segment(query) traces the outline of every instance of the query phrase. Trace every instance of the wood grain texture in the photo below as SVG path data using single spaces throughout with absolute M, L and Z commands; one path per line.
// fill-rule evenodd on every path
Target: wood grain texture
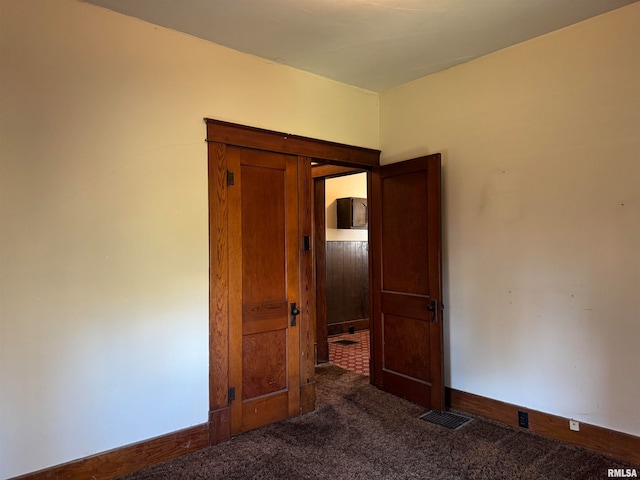
M 290 416 L 299 415 L 300 355 L 299 326 L 290 324 L 289 311 L 290 304 L 297 303 L 301 308 L 299 292 L 300 287 L 299 166 L 298 157 L 260 150 L 228 146 L 228 166 L 235 174 L 235 184 L 229 188 L 228 199 L 229 307 L 230 385 L 236 389 L 236 400 L 231 403 L 230 413 L 231 435 Z
M 202 449 L 209 445 L 209 424 L 199 425 L 112 450 L 46 469 L 13 478 L 12 480 L 107 480 L 139 470 L 176 457 Z
M 359 173 L 366 171 L 361 168 L 355 168 L 343 166 L 326 164 L 324 165 L 314 165 L 312 168 L 312 178 L 332 178 Z
M 267 331 L 285 329 L 288 327 L 289 319 L 289 304 L 285 301 L 283 302 L 273 302 L 250 305 L 243 305 L 242 310 L 243 323 L 242 326 L 243 335 L 252 334 Z
M 430 221 L 428 234 L 429 254 L 429 263 L 432 267 L 429 271 L 429 283 L 431 287 L 430 296 L 437 301 L 436 313 L 431 312 L 433 320 L 430 324 L 430 348 L 432 358 L 441 358 L 441 363 L 436 366 L 432 361 L 431 370 L 432 396 L 431 403 L 442 411 L 445 407 L 444 362 L 444 330 L 442 272 L 442 238 L 441 161 L 441 154 L 437 153 L 423 158 L 427 163 L 428 179 L 427 194 L 427 205 L 428 217 Z
M 287 276 L 285 242 L 286 229 L 285 206 L 285 170 L 279 169 L 252 165 L 241 165 L 242 180 L 241 193 L 242 225 L 242 304 L 255 304 L 261 302 L 275 302 L 287 299 L 286 280 Z M 258 160 L 260 152 L 251 152 L 252 161 Z M 243 150 L 243 154 L 249 155 L 248 151 Z
M 241 149 L 234 147 L 228 147 L 227 163 L 229 169 L 235 173 L 235 185 L 228 187 L 228 238 L 227 253 L 229 258 L 228 285 L 228 314 L 229 349 L 227 353 L 229 357 L 228 370 L 229 368 L 228 387 L 234 387 L 236 401 L 230 403 L 229 418 L 231 436 L 241 430 L 242 421 L 242 406 L 240 401 L 243 397 L 242 362 L 243 309 L 242 274 L 243 264 L 241 199 L 242 185 Z
M 228 284 L 229 265 L 228 260 L 228 232 L 227 169 L 227 149 L 225 145 L 217 143 L 208 143 L 209 216 L 210 285 L 209 300 L 209 382 L 210 412 L 226 407 L 228 403 L 227 397 L 229 381 L 229 341 L 228 318 L 229 313 Z
M 313 192 L 313 200 L 314 208 L 313 212 L 314 258 L 315 270 L 314 274 L 315 286 L 316 340 L 316 363 L 325 363 L 329 361 L 329 355 L 327 321 L 326 274 L 326 201 L 325 190 L 326 182 L 324 178 L 314 179 Z
M 529 431 L 551 438 L 567 442 L 600 452 L 612 455 L 625 460 L 640 463 L 640 437 L 580 422 L 580 431 L 576 432 L 569 429 L 569 418 L 562 417 L 538 411 L 454 389 L 447 388 L 447 406 L 453 409 L 494 420 L 518 428 L 518 411 L 528 411 L 529 425 Z
M 301 385 L 301 415 L 309 413 L 315 410 L 316 406 L 316 381 L 310 383 Z
M 385 391 L 395 392 L 395 395 L 408 400 L 414 403 L 431 408 L 428 404 L 431 396 L 431 388 L 430 384 L 418 381 L 413 378 L 408 377 L 383 369 L 382 374 L 382 383 Z
M 315 345 L 316 323 L 315 290 L 313 279 L 314 258 L 313 253 L 314 245 L 312 241 L 310 250 L 303 250 L 301 241 L 299 250 L 300 254 L 300 274 L 299 307 L 301 311 L 299 324 L 300 346 L 300 384 L 312 384 L 315 377 Z M 307 157 L 298 157 L 299 212 L 299 221 L 300 237 L 308 237 L 313 240 L 313 200 L 312 195 L 313 181 L 311 177 L 311 159 Z
M 370 256 L 369 260 L 370 264 L 370 331 L 371 341 L 370 364 L 370 375 L 371 383 L 382 390 L 383 386 L 382 357 L 382 324 L 377 320 L 381 314 L 381 295 L 377 293 L 381 288 L 382 282 L 381 267 L 381 256 L 382 224 L 381 220 L 382 202 L 380 176 L 377 168 L 372 173 L 368 175 L 369 241 Z
M 381 186 L 384 202 L 382 212 L 382 248 L 385 253 L 382 260 L 383 278 L 383 290 L 421 295 L 428 295 L 430 291 L 429 276 L 429 245 L 428 240 L 429 218 L 427 208 L 427 170 L 420 172 L 412 172 L 383 176 Z
M 242 431 L 247 431 L 285 419 L 289 416 L 289 393 L 285 391 L 274 395 L 271 395 L 242 403 L 243 412 L 242 417 L 243 422 L 242 427 Z M 297 395 L 300 395 L 298 390 Z
M 207 141 L 247 147 L 275 152 L 304 156 L 316 159 L 346 164 L 351 167 L 356 166 L 371 167 L 379 165 L 380 150 L 357 147 L 278 132 L 235 124 L 212 119 L 205 119 L 207 126 Z
M 210 445 L 214 445 L 228 441 L 230 438 L 230 410 L 228 406 L 215 411 L 210 412 L 209 417 L 209 431 Z
M 299 225 L 287 213 L 288 236 L 292 231 L 298 241 L 295 247 L 297 255 L 300 251 L 299 244 L 301 232 L 313 236 L 311 226 L 312 206 L 311 199 L 311 162 L 321 161 L 334 165 L 341 165 L 360 170 L 369 170 L 379 164 L 380 151 L 284 134 L 205 118 L 207 130 L 209 177 L 210 265 L 210 364 L 209 375 L 210 417 L 220 424 L 220 434 L 213 435 L 211 439 L 225 439 L 228 432 L 221 426 L 226 420 L 230 424 L 242 422 L 242 408 L 239 401 L 229 409 L 228 388 L 233 385 L 236 389 L 236 398 L 242 398 L 242 361 L 231 361 L 229 352 L 242 349 L 242 329 L 230 327 L 230 319 L 242 317 L 242 287 L 233 288 L 233 284 L 242 285 L 242 246 L 228 240 L 231 235 L 242 238 L 242 215 L 229 215 L 230 201 L 240 203 L 240 189 L 227 187 L 227 170 L 234 172 L 237 182 L 242 183 L 240 151 L 243 147 L 260 151 L 297 156 L 292 160 L 301 169 L 286 181 L 287 185 L 296 183 L 300 200 L 296 205 L 300 210 L 295 215 Z M 300 399 L 300 383 L 313 385 L 313 371 L 316 325 L 312 271 L 315 264 L 303 254 L 301 258 L 287 260 L 288 270 L 292 261 L 297 268 L 287 279 L 302 289 L 294 300 L 302 305 L 302 318 L 307 315 L 302 327 L 293 327 L 295 334 L 289 337 L 288 347 L 296 362 L 288 365 L 290 389 L 288 396 L 290 414 L 298 414 L 301 406 L 293 407 Z M 271 160 L 256 164 L 267 167 L 272 165 Z M 343 169 L 338 173 L 335 169 L 331 174 L 344 174 L 347 170 Z M 312 292 L 305 298 L 306 291 Z M 316 387 L 306 387 L 306 391 Z
M 301 189 L 299 171 L 301 167 L 298 157 L 289 156 L 287 159 L 286 176 L 286 242 L 287 276 L 286 281 L 287 297 L 290 304 L 296 303 L 301 311 L 301 277 L 303 273 L 301 265 L 301 247 L 302 243 L 300 219 L 301 195 Z M 302 364 L 300 353 L 301 341 L 300 335 L 301 323 L 305 320 L 300 318 L 301 313 L 297 318 L 295 325 L 291 324 L 287 330 L 287 356 L 286 360 L 288 377 L 287 388 L 287 409 L 289 417 L 300 415 L 300 372 Z
M 243 369 L 242 381 L 243 383 L 242 396 L 243 401 L 287 389 L 287 333 L 286 329 L 243 335 L 242 355 Z
M 432 317 L 432 313 L 427 310 L 429 303 L 429 297 L 421 296 L 410 296 L 399 294 L 395 292 L 382 292 L 381 297 L 381 303 L 383 311 L 389 314 L 407 315 L 406 316 L 424 321 L 430 321 Z
M 327 325 L 341 324 L 349 321 L 360 320 L 369 317 L 369 261 L 368 242 L 364 241 L 326 242 L 326 287 Z
M 383 369 L 426 382 L 431 382 L 429 342 L 429 323 L 413 318 L 385 314 L 383 321 Z
M 373 340 L 373 382 L 384 390 L 438 411 L 444 410 L 444 391 L 443 326 L 437 307 L 435 315 L 427 310 L 432 304 L 441 305 L 442 293 L 440 203 L 440 154 L 428 156 L 375 168 L 372 174 L 370 241 L 373 277 L 371 292 L 373 298 L 371 320 Z M 416 392 L 422 391 L 427 397 Z

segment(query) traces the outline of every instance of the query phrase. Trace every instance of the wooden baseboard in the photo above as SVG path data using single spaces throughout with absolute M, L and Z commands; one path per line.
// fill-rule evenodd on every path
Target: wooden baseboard
M 334 324 L 329 324 L 327 327 L 327 335 L 330 336 L 343 334 L 349 332 L 349 328 L 353 327 L 355 331 L 364 330 L 369 329 L 369 317 L 364 319 L 352 320 L 346 322 Z
M 567 442 L 600 452 L 612 455 L 625 460 L 640 463 L 640 437 L 580 422 L 580 431 L 573 431 L 569 429 L 569 418 L 562 417 L 538 411 L 450 388 L 446 389 L 446 405 L 450 408 L 493 420 L 519 428 L 518 423 L 518 411 L 528 412 L 529 431 L 551 438 Z
M 204 448 L 209 445 L 209 426 L 205 423 L 140 442 L 35 472 L 15 477 L 10 480 L 48 480 L 52 479 L 63 480 L 72 479 L 109 480 L 115 477 L 127 474 Z
M 635 436 L 580 422 L 580 432 L 569 430 L 569 419 L 453 389 L 447 387 L 446 396 L 447 407 L 497 421 L 518 428 L 518 411 L 527 411 L 529 419 L 529 431 L 551 438 L 567 442 L 633 462 L 640 463 L 640 437 Z M 206 447 L 210 444 L 210 431 L 209 424 L 199 425 L 74 461 L 16 477 L 9 480 L 47 480 L 53 478 L 58 480 L 77 479 L 106 480 L 142 469 Z M 315 383 L 304 385 L 302 392 L 302 405 L 303 413 L 313 410 L 315 402 Z M 226 435 L 212 432 L 211 443 L 220 443 Z M 227 412 L 219 411 L 217 415 L 213 415 L 214 425 L 216 419 L 221 420 Z

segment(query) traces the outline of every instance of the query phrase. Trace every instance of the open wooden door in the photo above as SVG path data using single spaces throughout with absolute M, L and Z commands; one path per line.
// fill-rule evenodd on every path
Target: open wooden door
M 228 194 L 229 208 L 229 282 L 230 309 L 229 314 L 229 377 L 232 391 L 230 427 L 231 435 L 300 414 L 299 336 L 298 323 L 300 310 L 299 289 L 299 263 L 298 158 L 294 156 L 231 146 L 227 148 L 227 163 L 230 174 Z
M 372 259 L 372 318 L 371 327 L 374 343 L 372 382 L 381 389 L 432 409 L 442 411 L 444 407 L 441 246 L 440 154 L 379 167 L 373 170 L 371 189 L 371 221 L 370 243 Z

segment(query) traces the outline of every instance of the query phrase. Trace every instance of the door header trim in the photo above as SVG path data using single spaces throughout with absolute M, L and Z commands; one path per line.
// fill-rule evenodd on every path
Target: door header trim
M 368 170 L 379 165 L 380 150 L 353 146 L 295 135 L 236 124 L 213 119 L 205 118 L 207 129 L 207 136 L 206 141 L 270 151 L 308 157 L 337 165 L 344 164 L 352 167 L 360 166 Z

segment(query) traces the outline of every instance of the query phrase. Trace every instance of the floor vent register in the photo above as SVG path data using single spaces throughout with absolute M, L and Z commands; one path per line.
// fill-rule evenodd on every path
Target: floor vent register
M 428 422 L 451 429 L 458 429 L 470 422 L 472 419 L 461 415 L 448 412 L 438 412 L 432 410 L 420 416 L 419 418 Z

